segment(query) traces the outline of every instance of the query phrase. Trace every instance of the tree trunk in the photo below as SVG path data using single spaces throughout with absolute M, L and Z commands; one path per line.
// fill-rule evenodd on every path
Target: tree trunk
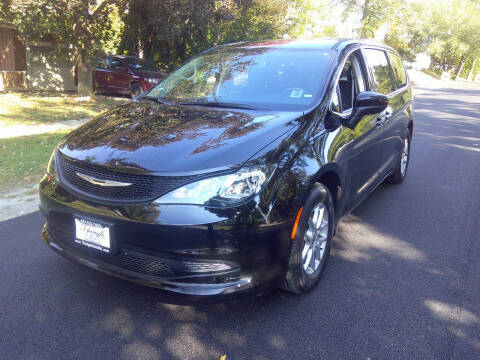
M 176 41 L 176 49 L 177 55 L 181 60 L 182 62 L 186 60 L 186 49 L 185 44 L 182 40 L 177 38 Z
M 457 71 L 456 72 L 455 80 L 458 80 L 466 62 L 468 58 L 468 55 L 467 57 L 463 56 L 460 62 L 460 65 Z
M 471 69 L 468 76 L 467 80 L 470 80 L 468 81 L 472 80 L 473 74 L 477 60 L 477 59 L 478 58 L 474 59 Z
M 368 36 L 365 23 L 367 15 L 369 3 L 369 0 L 365 0 L 362 11 L 361 26 L 361 30 L 360 37 L 363 38 L 367 38 Z
M 93 95 L 92 71 L 90 67 L 84 59 L 80 59 L 77 64 L 78 74 L 78 85 L 77 92 L 79 96 Z

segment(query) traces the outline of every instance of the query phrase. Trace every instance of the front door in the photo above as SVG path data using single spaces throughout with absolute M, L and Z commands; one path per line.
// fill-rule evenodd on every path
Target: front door
M 106 92 L 108 89 L 107 82 L 106 84 L 107 78 L 108 66 L 106 58 L 103 58 L 98 61 L 97 67 L 94 72 L 94 82 L 95 90 L 97 90 L 101 92 Z
M 346 201 L 344 205 L 347 211 L 358 205 L 379 182 L 379 173 L 382 145 L 382 133 L 380 128 L 377 124 L 379 114 L 364 116 L 353 129 L 341 126 L 335 142 L 335 160 L 348 170 L 346 176 L 344 194 Z M 332 96 L 331 111 L 339 113 L 343 117 L 348 117 L 351 113 L 353 106 L 353 100 L 358 93 L 369 90 L 368 73 L 361 50 L 357 50 L 348 56 L 336 85 L 336 90 Z
M 112 58 L 109 64 L 109 69 L 107 73 L 107 83 L 109 88 L 112 92 L 121 93 L 130 93 L 130 84 L 131 76 L 128 72 L 128 68 L 117 58 Z

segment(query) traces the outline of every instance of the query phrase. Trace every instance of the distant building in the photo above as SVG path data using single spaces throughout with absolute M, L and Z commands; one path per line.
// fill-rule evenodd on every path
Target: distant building
M 64 45 L 53 42 L 53 37 L 49 36 L 37 39 L 25 39 L 13 25 L 0 23 L 0 91 L 6 89 L 24 89 L 41 90 L 76 91 L 76 84 L 75 67 L 71 62 L 60 59 L 56 55 L 55 50 Z

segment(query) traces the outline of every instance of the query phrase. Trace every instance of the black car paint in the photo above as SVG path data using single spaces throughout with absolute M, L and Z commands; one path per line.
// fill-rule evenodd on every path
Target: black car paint
M 129 104 L 111 111 L 71 133 L 58 147 L 60 154 L 76 160 L 115 168 L 119 171 L 159 175 L 170 174 L 212 174 L 238 168 L 247 163 L 274 163 L 277 167 L 271 180 L 259 195 L 237 208 L 210 208 L 194 205 L 160 205 L 153 202 L 138 204 L 101 204 L 93 199 L 82 197 L 45 176 L 40 185 L 40 206 L 47 218 L 47 222 L 68 228 L 76 215 L 89 216 L 114 223 L 115 241 L 120 249 L 179 261 L 198 259 L 233 263 L 234 272 L 190 275 L 171 279 L 154 278 L 116 268 L 98 258 L 79 253 L 74 249 L 57 242 L 46 229 L 42 238 L 55 250 L 86 265 L 136 282 L 166 290 L 170 293 L 204 297 L 254 292 L 280 285 L 285 276 L 291 244 L 290 235 L 294 219 L 314 182 L 322 182 L 329 186 L 335 201 L 335 216 L 337 221 L 356 206 L 390 174 L 400 150 L 405 129 L 412 126 L 413 106 L 410 85 L 389 95 L 390 103 L 386 113 L 365 116 L 353 130 L 338 123 L 333 129 L 328 127 L 330 95 L 342 64 L 348 54 L 366 45 L 357 41 L 342 41 L 335 46 L 338 53 L 330 69 L 321 97 L 313 107 L 303 112 L 277 112 L 270 110 L 215 109 L 185 106 L 172 106 L 142 102 Z M 72 237 L 71 229 L 65 236 Z
M 240 165 L 254 156 L 255 152 L 284 134 L 293 128 L 298 127 L 302 117 L 302 112 L 281 112 L 231 109 L 227 110 L 187 106 L 167 105 L 148 102 L 139 102 L 124 105 L 104 114 L 72 133 L 63 140 L 59 147 L 61 153 L 77 160 L 88 162 L 93 165 L 134 168 L 139 172 L 159 175 L 163 173 L 204 173 L 227 168 L 232 165 Z

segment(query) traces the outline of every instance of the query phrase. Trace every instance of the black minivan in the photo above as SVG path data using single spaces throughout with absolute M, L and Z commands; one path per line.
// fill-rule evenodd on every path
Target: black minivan
M 238 43 L 219 46 L 201 53 L 133 102 L 108 111 L 67 135 L 55 148 L 40 186 L 40 207 L 47 219 L 41 238 L 55 251 L 86 266 L 135 282 L 164 290 L 166 294 L 189 296 L 197 299 L 248 294 L 281 287 L 300 294 L 311 290 L 322 276 L 338 221 L 361 202 L 384 180 L 401 183 L 407 174 L 413 126 L 413 103 L 411 86 L 400 57 L 393 48 L 361 40 L 330 40 L 298 41 L 282 40 L 262 43 Z

